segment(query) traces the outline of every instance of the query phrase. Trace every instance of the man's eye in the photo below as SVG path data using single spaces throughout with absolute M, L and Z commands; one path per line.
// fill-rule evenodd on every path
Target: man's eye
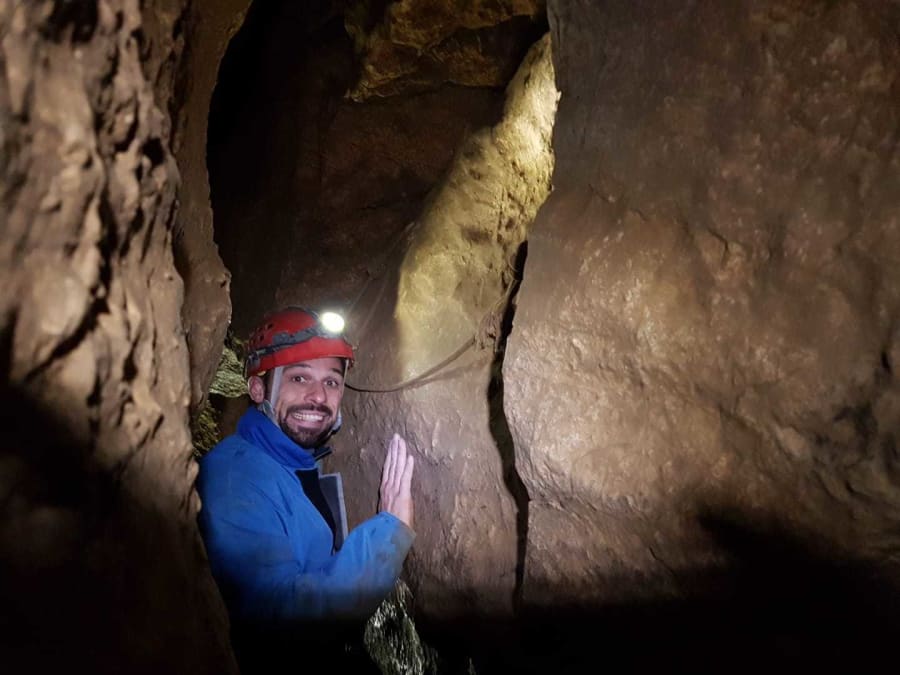
M 302 383 L 306 381 L 305 377 L 301 375 L 296 375 L 292 377 L 292 381 L 298 383 Z
M 327 386 L 332 388 L 337 387 L 339 386 L 339 382 L 335 380 L 327 380 L 326 382 Z

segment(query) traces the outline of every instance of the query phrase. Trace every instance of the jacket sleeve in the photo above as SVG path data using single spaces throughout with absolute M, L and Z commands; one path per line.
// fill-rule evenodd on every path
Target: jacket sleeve
M 233 612 L 241 619 L 261 622 L 310 619 L 326 617 L 342 618 L 367 617 L 392 590 L 414 538 L 413 531 L 391 514 L 381 513 L 359 525 L 349 535 L 340 551 L 321 569 L 307 569 L 306 561 L 298 560 L 285 529 L 281 512 L 272 499 L 251 483 L 245 483 L 238 494 L 230 494 L 219 501 L 214 509 L 201 509 L 200 520 L 212 570 Z

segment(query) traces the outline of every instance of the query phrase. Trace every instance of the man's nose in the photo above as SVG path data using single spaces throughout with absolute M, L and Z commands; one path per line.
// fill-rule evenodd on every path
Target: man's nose
M 326 399 L 325 383 L 316 382 L 312 382 L 307 390 L 305 398 L 306 400 L 315 402 L 319 404 L 324 403 Z

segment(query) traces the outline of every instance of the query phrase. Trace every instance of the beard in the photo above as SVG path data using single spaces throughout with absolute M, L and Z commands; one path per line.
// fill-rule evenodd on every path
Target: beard
M 332 410 L 326 406 L 298 405 L 287 409 L 279 422 L 280 428 L 290 439 L 303 448 L 313 449 L 321 447 L 329 437 L 334 424 L 334 415 Z M 305 411 L 325 414 L 324 429 L 291 429 L 288 420 L 292 414 Z

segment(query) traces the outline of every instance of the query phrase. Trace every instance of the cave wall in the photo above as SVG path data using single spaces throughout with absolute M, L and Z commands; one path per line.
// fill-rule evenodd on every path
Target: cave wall
M 501 45 L 507 79 L 513 73 L 531 44 L 547 31 L 545 20 L 528 16 L 539 11 L 533 2 L 467 6 L 435 13 L 433 1 L 406 3 L 401 22 L 417 23 L 434 38 L 427 44 L 440 50 L 445 68 L 417 70 L 415 52 L 382 43 L 392 35 L 400 41 L 410 32 L 383 28 L 394 19 L 388 5 L 377 7 L 369 3 L 301 3 L 277 0 L 253 5 L 224 59 L 210 114 L 209 160 L 213 207 L 216 214 L 215 240 L 232 277 L 233 329 L 243 336 L 263 312 L 287 302 L 349 310 L 359 306 L 360 293 L 397 263 L 390 254 L 403 249 L 407 228 L 423 210 L 428 194 L 445 174 L 463 140 L 475 130 L 495 124 L 502 108 L 504 82 L 495 77 L 477 81 L 454 75 L 478 50 L 461 36 L 479 23 L 491 27 Z M 373 81 L 368 45 L 380 54 L 396 53 L 398 57 L 377 61 L 377 79 L 396 83 L 381 90 Z M 485 38 L 482 61 L 498 58 Z
M 504 294 L 514 279 L 518 245 L 549 187 L 549 136 L 555 102 L 548 44 L 530 55 L 512 95 L 492 80 L 477 87 L 460 87 L 442 71 L 426 81 L 419 77 L 405 95 L 348 97 L 372 71 L 354 67 L 353 19 L 315 5 L 301 8 L 289 2 L 254 5 L 224 61 L 210 119 L 210 166 L 217 241 L 233 276 L 234 327 L 240 335 L 267 309 L 289 303 L 344 310 L 359 357 L 351 382 L 390 385 L 441 360 L 477 332 L 480 346 L 453 365 L 462 378 L 393 396 L 347 394 L 345 431 L 336 438 L 333 468 L 344 471 L 352 522 L 358 522 L 374 512 L 384 442 L 396 427 L 422 448 L 421 555 L 410 562 L 426 604 L 435 611 L 476 607 L 510 613 L 519 560 L 517 506 L 507 487 L 512 449 L 506 433 L 502 453 L 493 434 L 505 434 L 498 399 L 489 400 Z M 504 44 L 516 46 L 517 65 L 543 29 L 541 21 L 508 24 L 510 7 L 497 6 L 483 22 L 510 33 Z M 476 18 L 464 16 L 442 28 L 429 3 L 420 3 L 417 21 L 450 35 Z M 460 481 L 460 492 L 443 494 L 437 487 L 450 476 Z M 462 49 L 453 58 L 462 64 L 469 53 Z
M 207 135 L 210 106 L 221 60 L 230 41 L 243 22 L 251 0 L 232 0 L 228 3 L 194 0 L 183 18 L 187 49 L 176 72 L 172 95 L 157 91 L 157 101 L 175 101 L 172 147 L 181 176 L 175 225 L 174 246 L 176 266 L 185 286 L 182 313 L 191 367 L 191 409 L 195 411 L 206 395 L 220 359 L 222 344 L 231 319 L 230 278 L 213 240 L 213 220 L 207 164 Z
M 518 245 L 549 187 L 549 164 L 517 165 L 528 149 L 508 142 L 511 100 L 552 80 L 545 43 L 528 58 L 498 120 L 500 93 L 442 82 L 495 86 L 509 60 L 481 81 L 465 71 L 467 50 L 482 40 L 508 58 L 522 43 L 465 21 L 459 34 L 434 33 L 407 84 L 380 68 L 405 50 L 383 44 L 408 2 L 356 41 L 371 79 L 352 82 L 351 44 L 336 13 L 309 23 L 302 49 L 289 39 L 314 9 L 290 5 L 270 48 L 288 71 L 255 71 L 259 82 L 293 73 L 292 87 L 235 144 L 215 148 L 231 171 L 222 184 L 222 254 L 243 280 L 235 304 L 239 330 L 277 303 L 338 304 L 354 310 L 360 359 L 350 381 L 384 386 L 420 372 L 474 332 L 477 342 L 443 374 L 402 393 L 346 395 L 348 423 L 331 464 L 345 473 L 354 521 L 374 510 L 384 441 L 395 428 L 408 436 L 419 454 L 416 494 L 418 540 L 407 569 L 425 614 L 510 613 L 515 592 L 528 608 L 611 605 L 713 592 L 733 598 L 726 570 L 748 565 L 766 585 L 800 587 L 790 599 L 801 607 L 837 577 L 808 574 L 808 562 L 865 566 L 887 604 L 896 597 L 900 328 L 900 173 L 898 169 L 898 5 L 891 2 L 584 2 L 549 3 L 560 106 L 554 136 L 553 191 L 528 235 L 528 256 L 505 360 L 500 317 L 479 321 L 515 282 Z M 3 664 L 49 671 L 73 662 L 99 672 L 234 672 L 224 617 L 196 532 L 188 409 L 204 396 L 228 318 L 227 277 L 212 245 L 203 142 L 217 62 L 248 6 L 176 0 L 0 3 L 0 206 L 2 213 L 0 327 L 7 415 L 0 457 L 0 587 Z M 835 620 L 871 626 L 880 604 L 868 597 Z M 536 12 L 537 3 L 498 3 L 504 22 Z M 276 161 L 244 159 L 261 137 Z M 552 119 L 530 117 L 536 137 L 546 139 Z M 348 101 L 405 90 L 416 96 Z
M 834 621 L 828 636 L 880 630 L 877 607 L 895 602 L 900 511 L 900 380 L 900 153 L 900 49 L 896 38 L 900 7 L 894 2 L 550 2 L 560 101 L 554 136 L 554 189 L 531 230 L 528 258 L 503 371 L 506 413 L 515 442 L 516 465 L 530 495 L 524 602 L 531 607 L 604 607 L 691 595 L 700 585 L 726 605 L 734 589 L 720 573 L 735 568 L 756 579 L 755 598 L 742 598 L 787 634 Z M 816 574 L 826 563 L 846 570 L 859 567 L 885 581 L 858 594 L 846 591 L 846 577 Z M 828 608 L 829 599 L 851 597 L 858 603 Z
M 94 2 L 0 2 L 0 209 L 3 235 L 0 246 L 0 332 L 2 348 L 4 425 L 0 457 L 0 585 L 3 668 L 39 672 L 77 667 L 89 672 L 235 672 L 220 603 L 206 567 L 195 523 L 197 503 L 191 488 L 196 472 L 188 431 L 189 361 L 181 319 L 183 285 L 172 259 L 172 229 L 178 174 L 170 148 L 168 102 L 156 101 L 153 93 L 172 90 L 184 40 L 177 23 L 185 8 L 180 3 L 101 0 Z
M 502 0 L 495 2 L 471 2 L 455 0 L 401 0 L 384 3 L 373 3 L 366 0 L 350 0 L 344 12 L 346 30 L 353 39 L 359 62 L 359 75 L 347 95 L 354 100 L 364 100 L 377 96 L 409 95 L 433 89 L 435 84 L 452 83 L 469 87 L 505 87 L 519 68 L 523 55 L 543 32 L 546 3 L 542 0 Z
M 287 55 L 271 44 L 293 82 L 281 105 L 298 113 L 261 126 L 263 142 L 276 161 L 257 163 L 266 200 L 237 198 L 246 164 L 222 185 L 237 209 L 219 244 L 249 282 L 235 296 L 246 326 L 261 310 L 287 302 L 348 308 L 360 360 L 349 381 L 366 388 L 396 383 L 439 361 L 475 331 L 482 341 L 437 378 L 401 393 L 347 393 L 345 426 L 329 466 L 345 472 L 354 522 L 373 512 L 383 441 L 398 428 L 422 453 L 417 488 L 419 541 L 406 568 L 425 615 L 509 611 L 516 592 L 526 608 L 627 606 L 721 592 L 720 604 L 735 596 L 735 569 L 752 569 L 752 589 L 779 592 L 796 582 L 799 606 L 833 579 L 806 575 L 809 565 L 866 563 L 866 572 L 894 579 L 896 507 L 897 354 L 897 88 L 896 5 L 891 3 L 626 3 L 550 2 L 554 56 L 562 97 L 554 137 L 553 191 L 529 235 L 529 254 L 506 359 L 485 348 L 490 329 L 477 324 L 492 298 L 510 285 L 510 255 L 533 211 L 521 210 L 508 240 L 500 218 L 485 239 L 479 208 L 500 202 L 478 164 L 485 150 L 439 112 L 462 104 L 454 89 L 422 89 L 420 62 L 376 64 L 378 55 L 403 53 L 402 45 L 381 45 L 400 6 L 354 44 L 363 56 L 362 80 L 350 87 L 347 48 L 320 36 Z M 411 86 L 414 105 L 398 95 L 354 104 L 342 97 L 395 93 Z M 543 179 L 511 171 L 507 185 L 539 185 Z M 503 401 L 516 453 L 510 456 L 498 399 Z M 439 186 L 428 192 L 458 142 L 459 150 Z M 769 565 L 788 553 L 793 565 L 773 570 Z M 279 234 L 267 242 L 256 235 L 265 226 Z M 422 117 L 435 128 L 422 134 Z
M 548 35 L 531 48 L 507 89 L 503 114 L 497 124 L 474 131 L 461 145 L 453 163 L 426 203 L 389 275 L 367 289 L 352 317 L 359 361 L 347 380 L 356 387 L 380 389 L 399 383 L 410 383 L 392 392 L 346 392 L 347 431 L 336 437 L 334 464 L 356 491 L 347 500 L 352 519 L 357 522 L 373 512 L 386 442 L 395 430 L 409 439 L 417 458 L 415 488 L 417 540 L 406 566 L 421 614 L 432 617 L 510 616 L 514 607 L 520 561 L 522 491 L 512 466 L 512 447 L 502 412 L 502 382 L 498 380 L 502 349 L 502 324 L 530 223 L 549 192 L 553 160 L 550 141 L 557 98 Z M 468 344 L 467 350 L 449 364 L 446 360 Z M 428 377 L 421 377 L 443 362 L 446 366 Z
M 369 281 L 382 275 L 389 251 L 398 247 L 406 227 L 418 214 L 428 192 L 440 178 L 467 132 L 495 121 L 502 101 L 502 92 L 489 88 L 434 87 L 413 97 L 374 98 L 360 103 L 344 97 L 356 77 L 353 44 L 345 31 L 343 16 L 325 3 L 299 4 L 285 1 L 254 4 L 225 58 L 210 117 L 210 171 L 216 220 L 215 237 L 232 278 L 233 328 L 243 336 L 265 311 L 287 303 L 347 309 Z

